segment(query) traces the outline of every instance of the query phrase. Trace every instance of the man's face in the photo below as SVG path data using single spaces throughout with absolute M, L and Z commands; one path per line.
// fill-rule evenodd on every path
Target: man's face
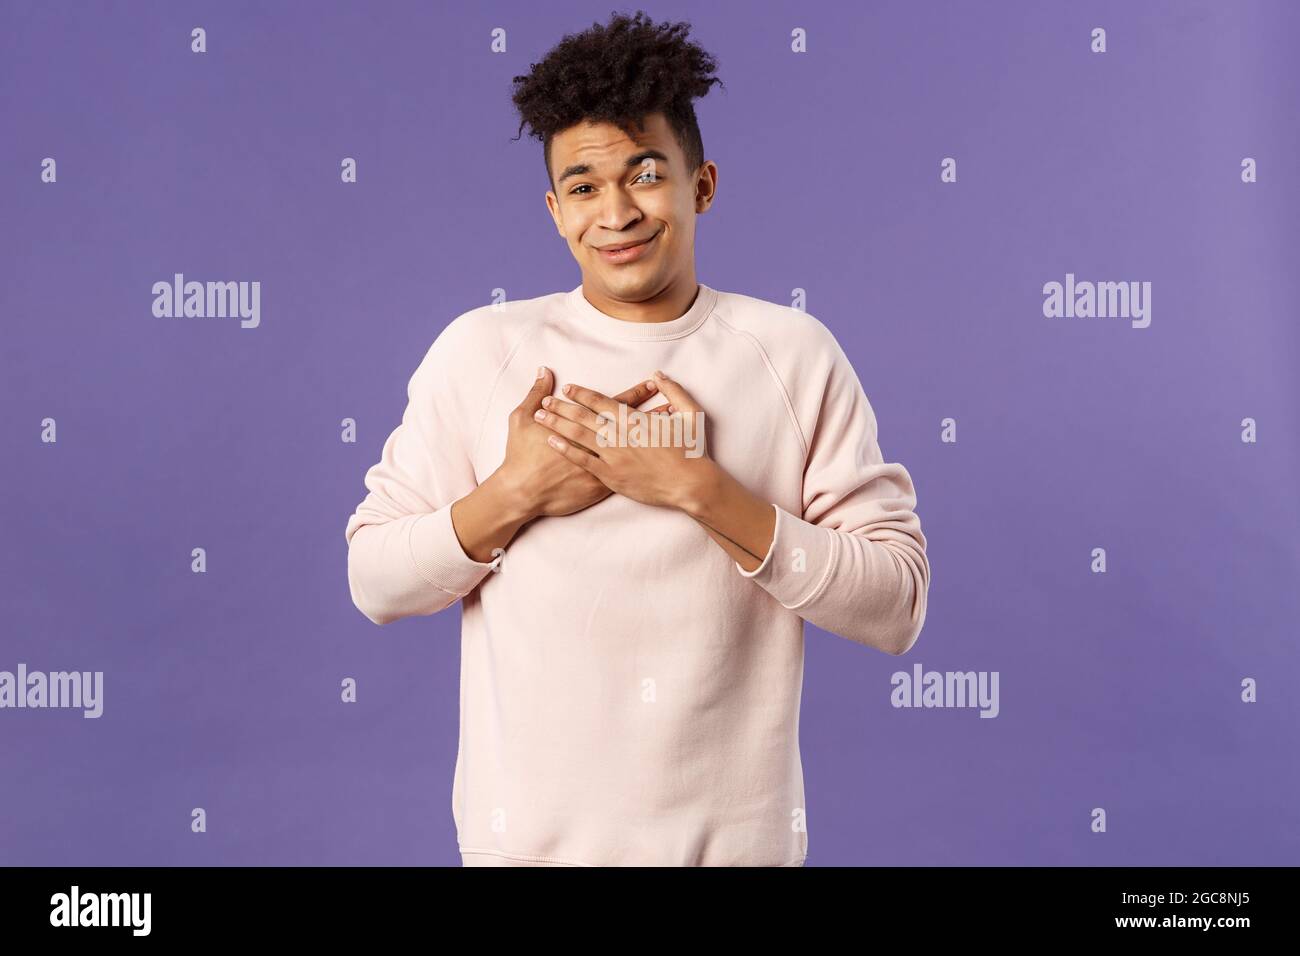
M 677 281 L 693 281 L 695 218 L 710 205 L 716 182 L 716 165 L 706 161 L 699 170 L 688 170 L 685 157 L 665 116 L 656 112 L 643 120 L 644 132 L 634 140 L 613 124 L 582 122 L 553 136 L 551 143 L 551 166 L 556 182 L 545 198 L 558 230 L 566 240 L 583 273 L 584 284 L 593 285 L 611 299 L 639 302 L 658 294 Z M 619 253 L 612 248 L 640 242 L 639 246 Z

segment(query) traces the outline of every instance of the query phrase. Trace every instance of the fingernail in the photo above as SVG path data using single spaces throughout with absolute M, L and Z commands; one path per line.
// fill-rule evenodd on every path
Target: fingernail
M 546 416 L 546 412 L 539 410 L 536 411 L 534 416 L 536 420 L 541 421 L 545 420 Z
M 563 391 L 566 395 L 571 393 L 573 387 L 572 384 L 567 384 L 563 387 Z
M 552 401 L 551 396 L 547 396 L 542 399 L 541 403 L 543 407 L 549 408 Z
M 653 392 L 657 388 L 656 384 L 652 381 L 647 381 L 645 384 L 648 391 Z
M 670 413 L 674 413 L 676 410 L 674 405 L 670 404 L 666 407 Z
M 664 372 L 660 370 L 656 370 L 655 375 L 658 378 L 662 380 L 667 378 Z
M 557 438 L 551 435 L 547 440 L 550 445 L 558 450 L 562 450 L 563 448 L 562 442 Z
M 537 378 L 540 379 L 544 377 L 546 373 L 546 369 L 545 366 L 539 366 L 537 373 Z

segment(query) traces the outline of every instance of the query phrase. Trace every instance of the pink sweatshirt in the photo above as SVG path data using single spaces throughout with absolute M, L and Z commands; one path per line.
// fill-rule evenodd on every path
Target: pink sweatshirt
M 900 655 L 912 645 L 924 623 L 930 574 L 911 478 L 902 464 L 883 462 L 872 408 L 849 361 L 825 325 L 800 310 L 701 285 L 691 309 L 671 322 L 633 323 L 602 314 L 576 289 L 461 313 L 437 337 L 410 379 L 404 416 L 364 478 L 368 493 L 347 523 L 349 584 L 354 604 L 377 625 L 462 604 L 460 737 L 453 783 L 453 814 L 464 865 L 802 865 L 807 852 L 806 807 L 798 737 L 805 621 L 864 645 Z M 508 415 L 530 389 L 541 364 L 555 371 L 557 387 L 573 381 L 612 395 L 663 368 L 705 408 L 709 454 L 755 495 L 775 505 L 775 539 L 760 568 L 747 574 L 687 515 L 614 495 L 571 516 L 542 518 L 527 525 L 491 564 L 467 557 L 450 522 L 450 509 L 504 460 Z

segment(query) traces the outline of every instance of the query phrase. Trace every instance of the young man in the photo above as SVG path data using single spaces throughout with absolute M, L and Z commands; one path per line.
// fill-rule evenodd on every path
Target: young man
M 694 267 L 695 220 L 716 195 L 717 166 L 706 161 L 691 99 L 708 93 L 715 61 L 686 38 L 687 24 L 654 26 L 640 13 L 565 39 L 516 84 L 514 102 L 544 148 L 550 185 L 547 206 L 583 273 L 573 290 L 475 309 L 457 316 L 435 340 L 409 382 L 407 410 L 364 479 L 369 492 L 347 524 L 349 586 L 355 605 L 376 624 L 462 605 L 461 726 L 452 797 L 459 847 L 465 865 L 802 865 L 808 849 L 798 736 L 805 621 L 891 655 L 906 653 L 923 627 L 930 575 L 911 479 L 902 464 L 883 462 L 874 414 L 851 365 L 825 325 L 800 310 L 698 284 Z M 643 64 L 629 82 L 626 64 Z

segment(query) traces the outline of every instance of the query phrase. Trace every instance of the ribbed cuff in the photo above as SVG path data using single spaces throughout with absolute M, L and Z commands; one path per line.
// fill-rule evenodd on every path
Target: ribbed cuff
M 793 610 L 812 600 L 820 594 L 833 572 L 834 553 L 829 531 L 795 516 L 774 504 L 776 523 L 772 543 L 762 563 L 752 571 L 746 571 L 737 563 L 738 572 L 761 586 L 786 608 Z
M 460 543 L 451 520 L 451 504 L 433 512 L 421 516 L 410 524 L 408 532 L 408 544 L 411 561 L 417 573 L 432 585 L 450 593 L 463 596 L 473 589 L 485 575 L 499 565 L 504 555 L 498 554 L 490 563 L 477 562 L 467 555 Z

